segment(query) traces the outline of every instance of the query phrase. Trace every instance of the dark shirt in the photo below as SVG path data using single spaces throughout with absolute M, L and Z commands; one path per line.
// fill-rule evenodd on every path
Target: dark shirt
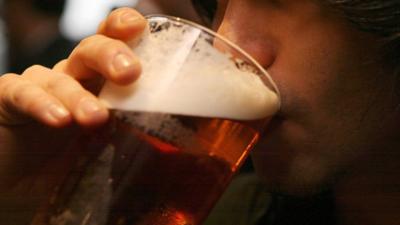
M 333 198 L 330 192 L 322 193 L 316 196 L 306 198 L 298 198 L 269 193 L 264 189 L 262 184 L 254 174 L 241 174 L 232 182 L 228 189 L 221 198 L 203 225 L 332 225 L 336 224 L 335 219 L 335 208 L 333 202 Z

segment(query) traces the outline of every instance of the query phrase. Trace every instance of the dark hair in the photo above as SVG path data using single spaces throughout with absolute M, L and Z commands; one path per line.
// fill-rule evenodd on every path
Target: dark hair
M 51 15 L 59 16 L 62 12 L 64 8 L 65 2 L 65 0 L 31 0 L 32 4 L 33 7 L 37 10 L 43 13 Z
M 359 30 L 373 34 L 381 40 L 384 57 L 385 61 L 395 66 L 396 70 L 400 71 L 400 0 L 320 0 L 333 7 L 333 9 L 338 11 Z
M 322 4 L 327 5 L 342 15 L 358 29 L 365 32 L 371 33 L 378 37 L 382 42 L 382 47 L 385 60 L 393 65 L 398 69 L 395 70 L 400 70 L 400 0 L 314 0 Z M 216 11 L 217 3 L 215 0 L 192 0 L 194 6 L 205 22 L 210 22 Z

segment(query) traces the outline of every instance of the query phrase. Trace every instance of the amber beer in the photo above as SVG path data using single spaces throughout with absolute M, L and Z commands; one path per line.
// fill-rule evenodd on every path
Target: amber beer
M 46 222 L 34 224 L 72 225 L 200 225 L 205 218 L 258 138 L 259 132 L 279 107 L 279 96 L 275 86 L 265 70 L 238 47 L 209 30 L 184 20 L 171 17 L 155 16 L 149 18 L 149 32 L 134 49 L 142 64 L 142 74 L 135 82 L 126 86 L 121 86 L 107 81 L 98 96 L 111 111 L 111 119 L 107 127 L 91 136 L 82 138 L 75 150 L 79 155 L 76 164 L 50 201 L 50 206 L 35 218 Z
M 108 146 L 112 145 L 116 152 L 113 164 L 115 173 L 113 177 L 113 192 L 108 219 L 106 225 L 192 225 L 201 224 L 231 179 L 234 173 L 242 162 L 243 157 L 256 141 L 259 135 L 258 128 L 247 121 L 237 121 L 225 119 L 164 114 L 160 113 L 138 113 L 123 111 L 114 111 L 112 124 L 114 128 Z M 150 121 L 154 121 L 154 127 L 141 126 Z
M 82 161 L 60 188 L 48 208 L 33 224 L 70 225 L 92 224 L 97 225 L 196 225 L 201 224 L 230 181 L 232 177 L 259 136 L 259 129 L 266 120 L 254 121 L 240 121 L 228 119 L 166 114 L 166 113 L 137 112 L 117 110 L 112 110 L 109 124 L 90 138 L 82 138 L 78 148 L 92 153 L 90 157 Z

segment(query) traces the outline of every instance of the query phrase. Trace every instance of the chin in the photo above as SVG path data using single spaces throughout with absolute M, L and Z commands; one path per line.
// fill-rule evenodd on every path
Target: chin
M 309 142 L 304 132 L 301 132 L 301 129 L 286 129 L 288 124 L 283 121 L 275 121 L 269 128 L 266 135 L 262 138 L 256 147 L 252 152 L 251 155 L 256 173 L 269 191 L 286 195 L 290 195 L 302 197 L 317 194 L 325 191 L 330 188 L 336 179 L 336 167 L 332 166 L 332 162 L 328 159 L 322 158 L 318 151 L 318 145 Z
M 268 191 L 285 195 L 303 197 L 314 195 L 331 189 L 335 176 L 328 175 L 323 169 L 316 166 L 307 167 L 292 165 L 292 168 L 283 168 L 275 163 L 269 164 L 264 161 L 261 163 L 254 160 L 254 166 L 255 170 L 262 183 L 264 184 Z

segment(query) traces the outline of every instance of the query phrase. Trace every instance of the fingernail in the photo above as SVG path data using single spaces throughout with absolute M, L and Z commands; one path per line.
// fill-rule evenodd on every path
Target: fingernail
M 88 98 L 83 98 L 85 99 L 82 99 L 79 106 L 81 111 L 84 115 L 85 116 L 94 116 L 97 114 L 102 114 L 104 110 L 103 109 L 98 103 L 93 100 Z
M 127 12 L 123 14 L 122 14 L 120 18 L 120 21 L 125 24 L 129 24 L 133 23 L 139 19 L 137 15 Z
M 63 107 L 55 104 L 51 105 L 50 105 L 48 109 L 48 118 L 51 120 L 58 121 L 63 120 L 68 117 L 69 117 L 70 113 Z
M 116 55 L 113 61 L 113 67 L 115 72 L 120 73 L 124 72 L 130 69 L 134 66 L 133 62 L 133 58 L 127 55 L 128 54 L 118 53 L 120 54 Z

